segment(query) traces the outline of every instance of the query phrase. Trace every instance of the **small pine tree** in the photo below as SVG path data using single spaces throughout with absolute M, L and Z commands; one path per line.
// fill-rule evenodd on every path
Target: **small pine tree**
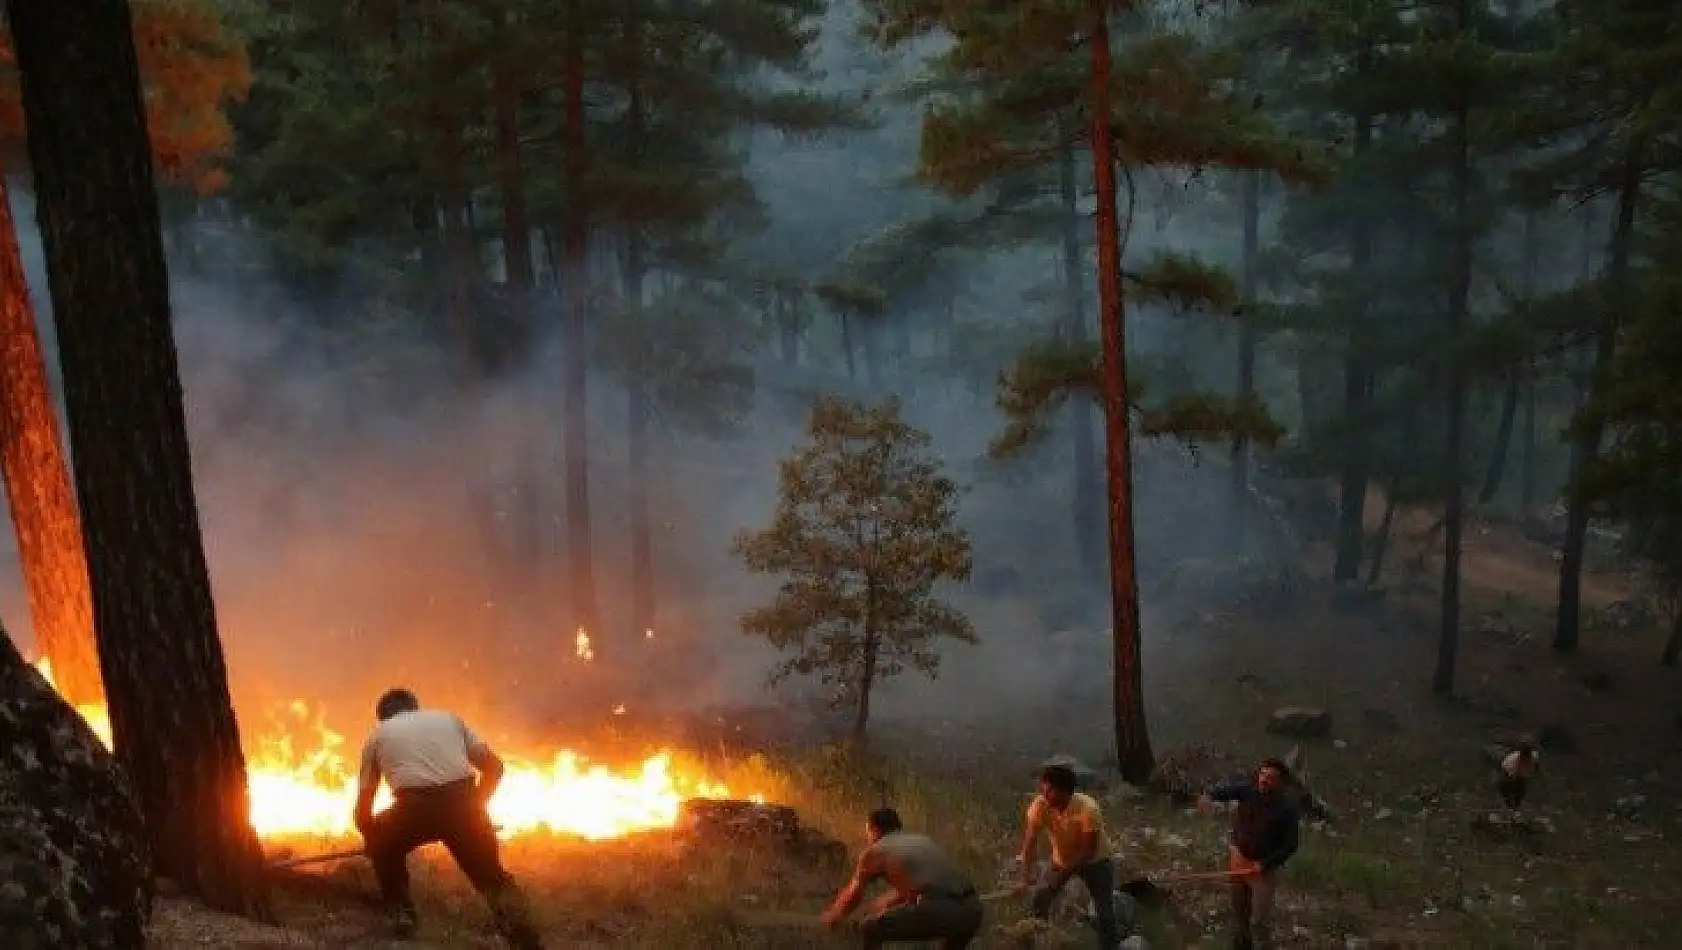
M 734 551 L 751 571 L 785 577 L 773 603 L 743 614 L 743 632 L 762 637 L 789 655 L 772 673 L 772 683 L 800 673 L 840 687 L 838 701 L 854 704 L 853 740 L 864 739 L 874 685 L 910 667 L 932 678 L 938 673 L 941 639 L 973 643 L 977 640 L 969 619 L 933 595 L 937 581 L 968 579 L 972 563 L 968 534 L 955 524 L 958 484 L 940 473 L 940 463 L 926 452 L 931 437 L 903 420 L 897 399 L 875 407 L 826 396 L 814 406 L 808 426 L 809 442 L 780 466 L 780 499 L 768 528 L 739 536 Z

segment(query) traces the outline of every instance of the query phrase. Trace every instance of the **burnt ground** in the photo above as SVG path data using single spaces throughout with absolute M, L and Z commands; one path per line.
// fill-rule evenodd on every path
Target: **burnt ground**
M 1310 832 L 1281 899 L 1284 945 L 1296 947 L 1669 947 L 1669 921 L 1682 907 L 1672 883 L 1682 871 L 1678 752 L 1682 747 L 1680 674 L 1656 665 L 1664 634 L 1655 624 L 1603 628 L 1609 605 L 1635 597 L 1631 581 L 1612 574 L 1586 578 L 1584 650 L 1578 657 L 1559 658 L 1548 648 L 1557 565 L 1550 552 L 1503 525 L 1474 525 L 1467 548 L 1465 622 L 1456 698 L 1441 700 L 1426 689 L 1436 651 L 1436 564 L 1418 541 L 1433 518 L 1414 512 L 1404 518 L 1383 597 L 1352 597 L 1310 584 L 1289 610 L 1264 611 L 1206 600 L 1159 619 L 1147 635 L 1180 644 L 1148 658 L 1149 698 L 1160 753 L 1194 762 L 1199 779 L 1291 746 L 1264 731 L 1269 712 L 1281 705 L 1310 705 L 1332 713 L 1332 735 L 1300 742 L 1312 786 L 1338 812 L 1334 823 Z M 976 691 L 1010 704 L 1009 715 L 878 722 L 878 747 L 896 764 L 865 778 L 813 752 L 808 741 L 771 750 L 769 764 L 807 820 L 846 839 L 855 834 L 858 810 L 888 797 L 944 839 L 986 878 L 1015 848 L 1016 822 L 1031 765 L 1053 752 L 1070 752 L 1103 770 L 1109 734 L 1107 686 L 1099 679 L 1067 682 L 1046 696 L 1021 695 L 1005 677 Z M 807 929 L 752 927 L 751 914 L 769 907 L 813 913 L 837 881 L 834 873 L 732 854 L 679 860 L 666 842 L 648 841 L 595 846 L 517 845 L 510 860 L 538 897 L 559 947 L 834 947 Z M 1219 825 L 1159 799 L 1111 793 L 1109 815 L 1130 867 L 1151 871 L 1208 867 L 1219 858 Z M 1522 837 L 1476 827 L 1494 801 L 1485 746 L 1520 735 L 1547 739 L 1531 808 L 1552 830 Z M 293 894 L 282 899 L 293 945 L 373 946 L 368 913 L 350 904 Z M 482 913 L 446 869 L 432 877 L 426 943 L 433 946 L 488 946 Z M 699 745 L 811 738 L 790 725 L 794 717 L 763 710 L 715 710 L 689 722 L 689 740 Z M 275 943 L 193 942 L 196 915 L 169 904 L 159 946 L 279 946 Z M 1191 928 L 1219 934 L 1221 895 L 1197 891 L 1179 896 Z M 987 946 L 1023 946 L 1007 928 L 1018 912 L 1000 906 Z M 1158 946 L 1195 945 L 1196 933 L 1153 931 Z M 1062 946 L 1076 927 L 1041 935 L 1040 946 Z

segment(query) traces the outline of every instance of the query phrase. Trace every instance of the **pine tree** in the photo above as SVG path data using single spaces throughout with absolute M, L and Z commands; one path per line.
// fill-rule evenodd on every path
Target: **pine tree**
M 96 703 L 102 698 L 86 562 L 79 515 L 47 375 L 42 345 L 20 258 L 17 231 L 4 169 L 0 169 L 0 332 L 9 343 L 0 357 L 0 459 L 38 651 L 52 664 L 57 687 L 72 704 Z M 148 128 L 159 178 L 205 193 L 221 186 L 222 161 L 232 142 L 223 106 L 243 95 L 250 78 L 244 53 L 209 8 L 200 3 L 154 2 L 137 4 L 134 27 L 140 76 L 147 90 Z M 0 91 L 0 138 L 20 143 L 24 134 L 22 108 L 14 86 Z M 5 60 L 12 60 L 9 33 L 0 38 Z
M 1607 385 L 1618 354 L 1621 315 L 1632 308 L 1628 295 L 1636 253 L 1637 227 L 1643 207 L 1656 190 L 1655 172 L 1674 171 L 1674 157 L 1666 141 L 1682 55 L 1668 9 L 1620 0 L 1568 0 L 1550 8 L 1554 45 L 1529 63 L 1536 93 L 1513 123 L 1520 142 L 1534 147 L 1536 157 L 1522 175 L 1524 184 L 1546 196 L 1594 197 L 1611 191 L 1614 210 L 1605 271 L 1593 294 L 1594 348 L 1586 401 L 1590 405 Z M 1581 618 L 1581 575 L 1591 510 L 1571 494 L 1563 551 L 1554 650 L 1570 654 L 1578 649 Z M 1591 419 L 1576 429 L 1572 444 L 1570 482 L 1578 483 L 1593 466 L 1605 434 Z
M 967 580 L 971 566 L 969 539 L 956 522 L 957 484 L 941 474 L 938 461 L 927 454 L 930 437 L 903 420 L 896 399 L 874 407 L 825 396 L 814 405 L 808 427 L 809 442 L 781 465 L 779 502 L 768 528 L 739 536 L 734 550 L 750 570 L 785 577 L 773 604 L 744 614 L 743 630 L 794 654 L 777 668 L 773 681 L 795 674 L 819 676 L 853 706 L 853 740 L 865 740 L 873 692 L 880 682 L 909 668 L 932 677 L 939 671 L 939 641 L 977 642 L 969 620 L 934 596 L 938 582 Z
M 229 691 L 199 527 L 175 349 L 156 191 L 129 8 L 124 0 L 98 0 L 69 7 L 8 3 L 63 371 L 75 479 L 83 515 L 95 624 L 117 755 L 137 791 L 157 872 L 218 909 L 266 917 L 261 851 L 249 822 L 245 764 Z
M 1155 769 L 1142 695 L 1137 579 L 1133 559 L 1130 390 L 1127 371 L 1117 168 L 1164 166 L 1259 166 L 1302 169 L 1306 164 L 1291 144 L 1280 140 L 1257 113 L 1223 89 L 1223 64 L 1184 34 L 1160 30 L 1118 47 L 1112 41 L 1113 25 L 1139 13 L 1139 4 L 1114 0 L 932 3 L 915 0 L 874 2 L 880 40 L 889 45 L 913 36 L 942 32 L 954 41 L 937 65 L 950 92 L 932 99 L 923 125 L 922 176 L 959 196 L 972 195 L 997 178 L 1052 162 L 1074 133 L 1091 152 L 1094 184 L 1100 341 L 1096 348 L 1080 348 L 1067 358 L 1048 360 L 1045 348 L 1031 354 L 1040 364 L 1020 366 L 1004 404 L 1019 416 L 1018 436 L 1030 430 L 1032 414 L 1066 398 L 1072 374 L 1097 382 L 1107 424 L 1106 457 L 1113 617 L 1115 718 L 1118 759 L 1124 778 L 1143 783 Z M 1198 262 L 1167 258 L 1133 276 L 1133 286 L 1163 300 L 1232 306 L 1236 302 L 1229 282 Z M 1074 371 L 1055 384 L 1024 387 L 1024 382 L 1046 383 L 1055 368 Z M 1204 411 L 1193 425 L 1208 424 L 1213 415 Z

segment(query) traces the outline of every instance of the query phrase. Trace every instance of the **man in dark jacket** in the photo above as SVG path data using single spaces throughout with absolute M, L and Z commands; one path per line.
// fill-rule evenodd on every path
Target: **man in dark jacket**
M 1277 758 L 1262 761 L 1251 778 L 1216 784 L 1207 790 L 1198 803 L 1205 810 L 1215 802 L 1236 803 L 1229 840 L 1229 869 L 1233 876 L 1231 891 L 1235 921 L 1234 950 L 1270 950 L 1272 945 L 1271 918 L 1279 871 L 1298 849 L 1300 818 L 1297 802 L 1283 788 L 1293 781 L 1289 768 Z

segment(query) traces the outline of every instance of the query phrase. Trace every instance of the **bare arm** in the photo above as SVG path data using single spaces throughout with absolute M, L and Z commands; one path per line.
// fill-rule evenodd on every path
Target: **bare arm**
M 505 763 L 488 745 L 463 723 L 461 727 L 469 761 L 480 772 L 477 787 L 481 799 L 487 802 L 491 799 L 499 786 L 505 773 Z
M 353 814 L 354 826 L 365 835 L 373 817 L 373 802 L 381 781 L 381 776 L 373 745 L 371 741 L 364 747 Z
M 1036 798 L 1027 811 L 1023 840 L 1019 856 L 1020 868 L 1020 882 L 1024 885 L 1031 885 L 1033 881 L 1033 871 L 1037 843 L 1041 828 L 1041 799 Z
M 874 851 L 868 849 L 861 857 L 854 874 L 851 879 L 837 894 L 831 905 L 824 912 L 820 919 L 827 926 L 834 926 L 847 917 L 858 907 L 863 898 L 865 888 L 873 879 L 882 873 Z

